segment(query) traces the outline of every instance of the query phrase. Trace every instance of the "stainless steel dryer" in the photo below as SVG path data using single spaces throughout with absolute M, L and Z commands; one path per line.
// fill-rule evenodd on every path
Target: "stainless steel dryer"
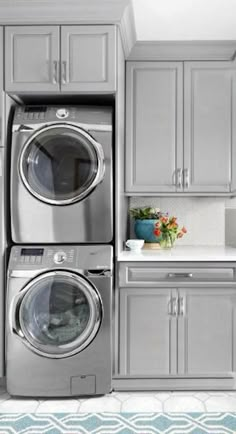
M 11 249 L 8 273 L 6 327 L 6 372 L 7 390 L 11 395 L 28 396 L 43 396 L 60 397 L 64 396 L 105 394 L 111 391 L 111 318 L 112 276 L 112 248 L 108 246 L 84 246 L 76 247 L 64 246 L 50 246 L 30 247 L 16 246 Z
M 12 240 L 16 243 L 109 243 L 113 237 L 112 144 L 112 109 L 108 107 L 79 106 L 75 107 L 48 107 L 22 106 L 15 109 L 12 130 L 11 171 L 10 183 L 11 193 L 11 226 Z

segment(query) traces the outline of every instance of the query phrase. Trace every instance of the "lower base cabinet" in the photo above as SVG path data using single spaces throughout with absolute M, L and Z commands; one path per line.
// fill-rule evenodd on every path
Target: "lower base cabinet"
M 163 288 L 153 289 L 137 288 L 122 288 L 120 291 L 120 370 L 122 374 L 137 375 L 164 375 L 170 373 L 170 357 L 171 335 L 171 320 L 168 314 L 171 300 L 171 290 Z
M 151 377 L 178 376 L 218 378 L 228 378 L 236 369 L 236 287 L 222 286 L 208 287 L 203 284 L 199 287 L 179 288 L 175 287 L 171 288 L 124 288 L 120 289 L 119 372 L 121 376 Z

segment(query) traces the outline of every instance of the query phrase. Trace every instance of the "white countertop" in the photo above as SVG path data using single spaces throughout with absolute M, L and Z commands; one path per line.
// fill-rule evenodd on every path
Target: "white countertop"
M 227 261 L 231 262 L 236 261 L 236 248 L 225 246 L 175 246 L 170 249 L 146 250 L 142 249 L 140 252 L 136 252 L 128 250 L 122 251 L 118 257 L 118 261 L 210 261 Z

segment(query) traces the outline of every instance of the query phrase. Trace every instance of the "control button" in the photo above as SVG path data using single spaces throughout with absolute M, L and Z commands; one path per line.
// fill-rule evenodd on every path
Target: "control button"
M 60 251 L 56 253 L 55 253 L 54 257 L 52 258 L 54 258 L 54 262 L 58 264 L 62 264 L 65 260 L 66 262 L 67 257 L 65 253 L 66 252 Z
M 35 256 L 30 256 L 30 263 L 33 264 L 35 263 Z
M 37 264 L 41 264 L 42 260 L 41 256 L 37 256 L 36 258 L 36 262 Z
M 25 256 L 24 258 L 24 262 L 26 263 L 30 263 L 29 262 L 30 257 L 29 256 Z
M 61 108 L 63 109 L 58 109 L 56 112 L 56 117 L 60 119 L 64 119 L 68 117 L 69 115 L 69 111 L 67 109 Z

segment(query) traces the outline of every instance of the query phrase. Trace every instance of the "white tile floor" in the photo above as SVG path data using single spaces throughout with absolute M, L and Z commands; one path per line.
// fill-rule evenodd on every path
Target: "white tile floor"
M 18 412 L 27 413 L 59 413 L 108 412 L 236 412 L 236 392 L 114 392 L 103 397 L 96 397 L 85 399 L 22 399 L 11 398 L 5 390 L 4 386 L 0 386 L 0 413 L 14 413 Z

